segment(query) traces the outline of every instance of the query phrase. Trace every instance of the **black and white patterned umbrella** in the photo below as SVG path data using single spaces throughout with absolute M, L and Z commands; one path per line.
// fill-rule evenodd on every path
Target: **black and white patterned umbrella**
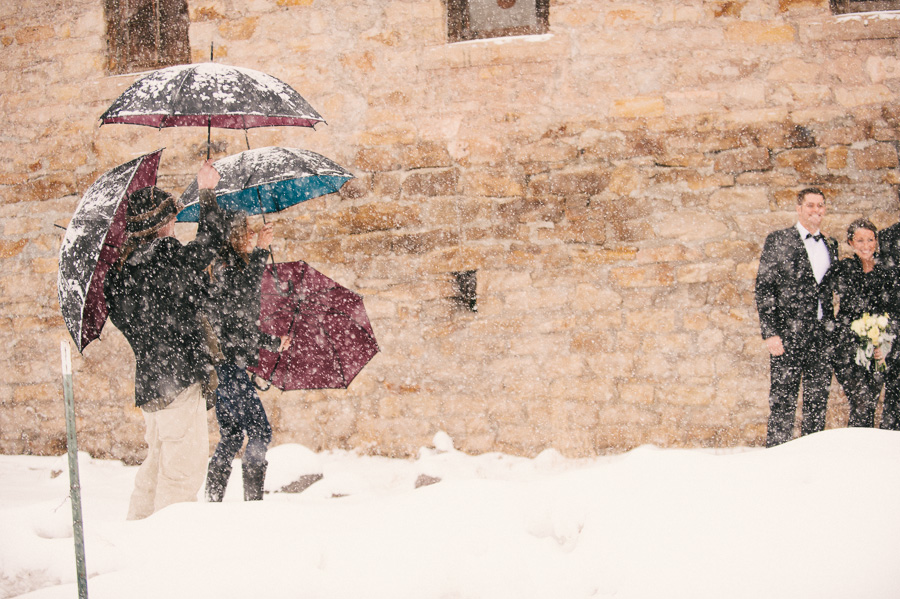
M 221 177 L 215 189 L 217 203 L 224 209 L 242 210 L 252 215 L 276 212 L 310 199 L 338 191 L 353 175 L 335 162 L 312 151 L 274 146 L 244 151 L 221 159 L 213 163 Z M 185 190 L 180 199 L 185 208 L 178 215 L 178 221 L 195 222 L 199 215 L 199 197 L 196 178 Z
M 100 118 L 103 125 L 112 123 L 146 125 L 159 128 L 168 127 L 199 126 L 234 129 L 245 129 L 267 126 L 290 126 L 313 127 L 324 120 L 297 91 L 277 78 L 256 70 L 213 63 L 200 63 L 168 67 L 152 72 L 134 83 L 121 94 Z
M 105 277 L 110 267 L 118 260 L 125 237 L 127 198 L 132 192 L 156 183 L 157 171 L 162 150 L 158 150 L 116 167 L 100 176 L 84 194 L 66 230 L 59 257 L 58 292 L 59 303 L 65 323 L 79 351 L 99 336 L 108 314 L 103 287 Z

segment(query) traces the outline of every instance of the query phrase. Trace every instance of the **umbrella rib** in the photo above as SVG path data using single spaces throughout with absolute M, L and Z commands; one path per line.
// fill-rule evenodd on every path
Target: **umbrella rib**
M 177 84 L 175 89 L 172 95 L 172 100 L 170 104 L 171 108 L 169 116 L 175 116 L 174 107 L 175 101 L 180 95 L 182 89 L 186 81 L 191 73 L 192 69 L 188 68 L 189 69 L 185 69 L 180 79 Z
M 321 318 L 318 319 L 319 330 L 328 340 L 334 354 L 334 360 L 337 365 L 338 372 L 341 379 L 342 387 L 346 388 L 348 385 L 342 362 L 339 357 L 339 354 L 335 348 L 335 345 L 332 337 L 324 326 L 322 326 Z

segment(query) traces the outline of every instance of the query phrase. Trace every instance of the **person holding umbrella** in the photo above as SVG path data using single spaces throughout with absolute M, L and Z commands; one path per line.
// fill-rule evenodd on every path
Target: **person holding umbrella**
M 207 305 L 207 311 L 224 358 L 217 366 L 219 385 L 216 391 L 216 414 L 221 438 L 209 463 L 206 485 L 206 499 L 211 502 L 222 502 L 235 457 L 247 436 L 247 443 L 242 462 L 244 501 L 261 500 L 267 463 L 265 458 L 272 431 L 263 406 L 247 371 L 258 364 L 260 346 L 279 353 L 288 348 L 292 339 L 286 335 L 278 337 L 262 333 L 259 328 L 261 282 L 273 237 L 273 225 L 267 223 L 256 236 L 248 225 L 246 212 L 228 211 L 229 239 L 210 269 Z
M 125 241 L 119 258 L 106 276 L 103 288 L 111 320 L 127 339 L 135 355 L 135 405 L 141 408 L 145 419 L 148 454 L 137 473 L 127 519 L 142 519 L 172 503 L 195 500 L 204 480 L 209 444 L 204 393 L 214 389 L 216 382 L 208 341 L 203 328 L 201 307 L 202 275 L 225 241 L 224 213 L 217 205 L 213 191 L 220 177 L 208 160 L 197 175 L 200 190 L 201 213 L 196 238 L 184 246 L 174 236 L 175 217 L 180 207 L 173 196 L 154 186 L 138 189 L 128 197 Z

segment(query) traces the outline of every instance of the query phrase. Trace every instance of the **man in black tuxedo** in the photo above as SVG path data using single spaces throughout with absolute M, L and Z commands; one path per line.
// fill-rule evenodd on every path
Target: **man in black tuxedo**
M 798 222 L 795 226 L 773 232 L 767 236 L 761 257 L 756 282 L 756 299 L 762 335 L 770 354 L 770 411 L 767 430 L 766 446 L 771 447 L 791 440 L 801 380 L 803 388 L 801 435 L 824 430 L 828 396 L 832 375 L 832 349 L 830 339 L 834 326 L 832 267 L 837 261 L 837 241 L 820 234 L 820 225 L 826 211 L 824 194 L 819 189 L 809 188 L 799 192 L 797 207 Z
M 885 379 L 885 393 L 880 428 L 890 430 L 900 430 L 900 375 L 896 372 L 889 372 Z M 900 222 L 881 230 L 878 234 L 879 248 L 879 257 L 882 263 L 894 272 L 897 277 L 900 273 L 900 252 Z M 900 368 L 900 363 L 895 362 L 891 364 L 892 369 Z

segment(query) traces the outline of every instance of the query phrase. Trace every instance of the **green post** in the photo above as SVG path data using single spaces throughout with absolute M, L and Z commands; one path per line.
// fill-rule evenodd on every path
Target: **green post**
M 87 584 L 80 488 L 80 480 L 78 467 L 73 384 L 70 345 L 65 341 L 61 341 L 62 367 L 65 409 L 70 485 L 70 497 L 72 508 L 73 526 L 79 599 L 88 599 Z

